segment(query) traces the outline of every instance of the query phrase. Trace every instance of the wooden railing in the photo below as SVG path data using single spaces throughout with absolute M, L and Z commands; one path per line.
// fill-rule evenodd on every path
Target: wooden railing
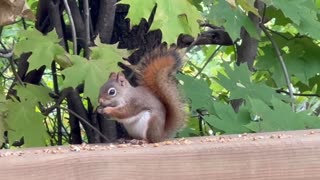
M 307 130 L 303 131 L 280 132 L 257 134 L 247 134 L 227 136 L 177 139 L 156 144 L 85 145 L 43 148 L 36 148 L 17 150 L 0 150 L 0 179 L 7 180 L 21 180 L 28 179 L 32 180 L 43 179 L 75 180 L 90 179 L 94 180 L 137 179 L 154 180 L 152 179 L 167 180 L 171 179 L 178 180 L 194 179 L 209 180 L 261 180 L 292 179 L 315 180 L 320 179 L 320 130 Z

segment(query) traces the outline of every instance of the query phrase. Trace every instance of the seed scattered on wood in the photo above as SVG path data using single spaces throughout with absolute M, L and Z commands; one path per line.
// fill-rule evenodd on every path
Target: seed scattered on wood
M 129 146 L 126 144 L 118 144 L 117 147 L 120 148 L 125 148 Z
M 71 145 L 70 147 L 70 151 L 80 152 L 79 151 L 81 150 L 79 146 Z
M 131 144 L 131 147 L 136 148 L 144 147 L 142 146 L 137 144 L 133 144 L 132 146 Z
M 174 143 L 171 141 L 164 141 L 163 143 L 166 145 L 172 145 Z

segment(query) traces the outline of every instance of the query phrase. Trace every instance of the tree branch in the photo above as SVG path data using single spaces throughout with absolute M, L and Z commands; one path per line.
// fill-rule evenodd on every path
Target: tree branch
M 57 128 L 58 132 L 58 139 L 57 143 L 58 145 L 62 145 L 62 121 L 61 112 L 59 107 L 57 107 L 57 122 L 58 130 Z M 53 84 L 54 92 L 57 94 L 59 94 L 59 88 L 57 76 L 56 67 L 55 61 L 53 61 L 51 65 L 52 74 L 53 80 Z
M 102 43 L 111 43 L 111 39 L 114 27 L 115 16 L 116 12 L 116 6 L 117 0 L 100 0 L 99 16 L 97 24 L 96 30 L 99 35 L 100 39 Z
M 87 59 L 89 59 L 90 55 L 90 53 L 89 46 L 91 41 L 90 36 L 90 22 L 89 5 L 88 0 L 83 0 L 84 15 L 85 29 L 85 33 L 84 54 Z
M 63 0 L 64 4 L 65 7 L 70 21 L 72 35 L 73 47 L 73 51 L 76 56 L 77 53 L 77 38 L 75 26 L 71 12 L 70 8 L 68 4 L 67 0 Z
M 0 57 L 4 58 L 8 58 L 12 57 L 13 53 L 13 50 L 1 50 L 0 48 Z
M 188 35 L 181 35 L 179 36 L 177 41 L 177 45 L 179 48 L 183 48 L 188 47 L 195 41 L 194 45 L 206 45 L 213 44 L 227 46 L 233 45 L 233 42 L 227 32 L 220 28 L 216 29 L 210 29 L 201 33 L 197 39 L 195 40 L 192 36 Z
M 110 140 L 105 136 L 97 129 L 89 123 L 83 118 L 75 112 L 70 109 L 60 106 L 60 108 L 67 111 L 75 116 L 80 120 L 82 121 L 82 123 L 86 124 L 88 126 L 97 133 L 105 140 L 108 142 L 110 142 Z
M 277 44 L 271 36 L 269 32 L 267 30 L 263 24 L 260 24 L 260 26 L 262 30 L 270 41 L 271 41 L 272 45 L 273 46 L 275 50 L 279 61 L 283 72 L 284 74 L 285 79 L 289 92 L 290 98 L 294 100 L 293 89 L 292 89 L 290 77 L 286 66 L 283 59 L 282 55 L 279 48 Z M 292 110 L 295 110 L 293 101 L 291 104 Z
M 314 97 L 320 97 L 320 95 L 316 94 L 309 94 L 297 93 L 293 93 L 294 96 L 299 96 Z M 290 92 L 284 91 L 286 90 L 279 89 L 275 91 L 278 93 L 284 93 L 288 95 L 290 95 Z
M 15 78 L 18 82 L 18 84 L 23 85 L 24 85 L 24 84 L 16 70 L 16 69 L 13 59 L 13 51 L 12 49 L 10 50 L 7 49 L 4 44 L 0 41 L 1 46 L 3 47 L 5 51 L 11 51 L 5 55 L 7 56 L 2 56 L 3 57 L 8 59 L 13 75 L 14 73 Z M 0 55 L 1 57 L 1 52 L 0 51 Z

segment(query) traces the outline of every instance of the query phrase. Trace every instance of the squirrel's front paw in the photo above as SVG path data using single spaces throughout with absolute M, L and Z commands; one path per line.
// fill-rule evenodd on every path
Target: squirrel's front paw
M 112 107 L 105 107 L 103 110 L 104 113 L 108 115 L 111 115 L 113 113 L 113 109 L 115 108 Z
M 99 114 L 103 114 L 103 111 L 104 107 L 103 106 L 99 106 L 97 107 L 97 111 Z
M 106 107 L 100 106 L 97 108 L 97 112 L 104 115 L 110 116 L 112 113 L 114 108 L 112 107 Z

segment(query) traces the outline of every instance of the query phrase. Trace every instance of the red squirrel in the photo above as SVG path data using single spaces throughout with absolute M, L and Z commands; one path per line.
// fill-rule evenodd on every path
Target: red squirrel
M 186 117 L 185 105 L 177 84 L 175 77 L 176 72 L 182 65 L 182 60 L 179 53 L 175 49 L 162 47 L 156 49 L 142 58 L 139 64 L 132 66 L 133 72 L 137 75 L 138 83 L 137 87 L 132 86 L 121 72 L 115 73 L 111 73 L 107 82 L 100 89 L 98 113 L 108 116 L 123 124 L 129 135 L 133 138 L 145 140 L 148 142 L 158 142 L 170 137 L 180 129 L 184 124 Z

